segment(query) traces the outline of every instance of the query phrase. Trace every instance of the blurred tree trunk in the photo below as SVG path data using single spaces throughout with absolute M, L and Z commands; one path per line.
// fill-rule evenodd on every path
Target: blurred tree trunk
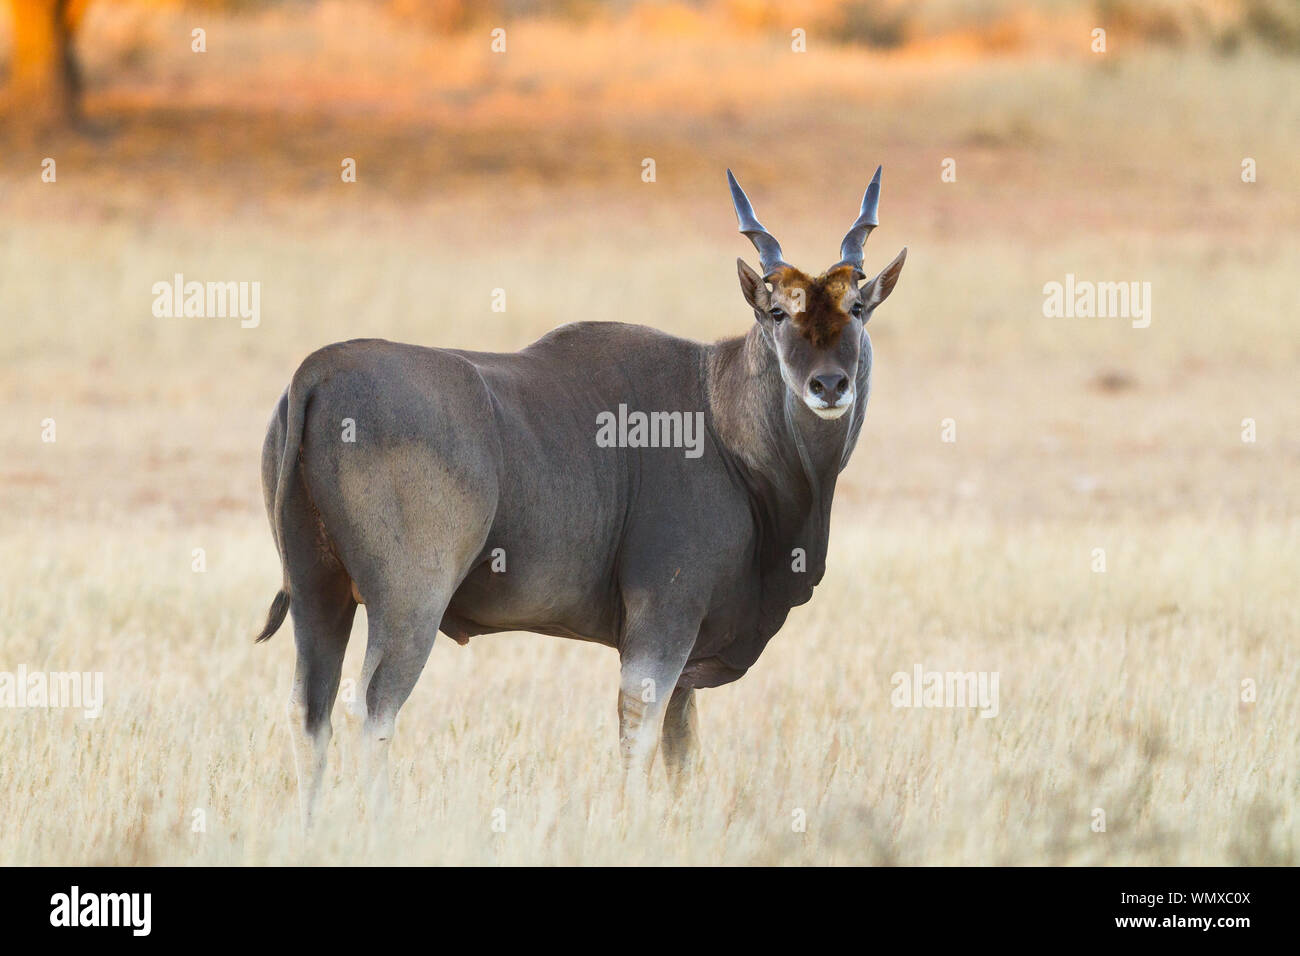
M 80 119 L 81 78 L 72 41 L 90 0 L 9 0 L 13 21 L 13 52 L 9 85 L 6 95 L 8 108 L 14 120 L 21 125 L 40 127 L 73 125 Z

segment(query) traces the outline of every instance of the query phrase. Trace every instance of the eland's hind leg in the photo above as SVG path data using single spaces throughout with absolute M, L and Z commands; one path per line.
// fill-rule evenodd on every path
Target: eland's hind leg
M 310 583 L 294 585 L 290 608 L 292 615 L 297 658 L 293 687 L 289 702 L 289 715 L 303 826 L 309 828 L 321 786 L 331 732 L 331 711 L 337 695 L 343 661 L 356 608 L 346 574 L 336 571 L 316 576 Z
M 343 661 L 357 605 L 353 597 L 350 577 L 335 554 L 300 476 L 295 475 L 283 490 L 283 508 L 271 520 L 282 547 L 296 650 L 296 668 L 288 709 L 303 826 L 309 828 L 322 781 L 331 732 L 331 713 L 338 691 Z M 274 513 L 275 486 L 280 463 L 279 432 L 274 426 L 268 435 L 263 464 L 269 507 Z
M 438 542 L 437 546 L 389 552 L 381 564 L 372 569 L 374 597 L 362 586 L 367 606 L 369 629 L 361 682 L 366 711 L 363 727 L 362 785 L 372 802 L 385 806 L 388 795 L 387 756 L 399 711 L 409 697 L 424 668 L 446 609 L 486 541 L 493 502 L 479 501 L 462 519 L 455 515 L 431 514 L 426 542 Z
M 312 500 L 367 610 L 369 629 L 362 679 L 366 713 L 363 728 L 363 783 L 382 782 L 378 796 L 386 795 L 386 754 L 398 714 L 422 672 L 447 605 L 484 548 L 496 511 L 502 453 L 491 398 L 477 370 L 463 358 L 427 349 L 418 359 L 382 360 L 383 380 L 376 380 L 374 369 L 344 368 L 313 394 L 312 419 L 325 424 L 317 440 L 304 442 L 304 470 L 323 478 L 311 485 Z M 335 422 L 357 419 L 355 441 L 339 442 Z M 359 414 L 368 411 L 364 428 Z
M 368 642 L 363 668 L 362 682 L 365 705 L 365 717 L 363 728 L 361 780 L 363 789 L 371 803 L 381 807 L 388 803 L 388 750 L 394 733 L 397 714 L 410 695 L 425 666 L 453 588 L 451 580 L 429 581 L 422 601 L 397 601 L 370 610 Z
M 381 806 L 388 801 L 387 755 L 399 711 L 408 699 L 425 666 L 447 607 L 486 542 L 494 500 L 467 500 L 465 514 L 427 513 L 426 546 L 388 552 L 381 564 L 372 568 L 374 598 L 362 586 L 368 610 L 369 629 L 361 682 L 366 711 L 363 727 L 362 783 L 368 797 Z

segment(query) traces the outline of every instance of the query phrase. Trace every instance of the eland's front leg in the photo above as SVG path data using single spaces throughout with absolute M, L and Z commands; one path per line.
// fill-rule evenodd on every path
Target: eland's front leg
M 667 625 L 655 626 L 643 621 L 628 631 L 621 653 L 620 691 L 618 700 L 619 714 L 620 749 L 625 777 L 625 789 L 643 789 L 657 754 L 669 701 L 688 658 L 698 628 Z
M 665 710 L 664 703 L 658 698 L 657 681 L 637 668 L 628 680 L 625 668 L 618 699 L 619 717 L 620 751 L 626 778 L 644 778 L 649 774 L 657 752 Z
M 662 732 L 662 745 L 667 773 L 674 788 L 680 791 L 694 770 L 699 757 L 698 726 L 694 688 L 677 687 L 673 692 L 667 705 Z

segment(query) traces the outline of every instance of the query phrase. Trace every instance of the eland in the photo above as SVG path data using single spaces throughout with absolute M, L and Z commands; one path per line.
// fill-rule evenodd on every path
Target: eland
M 266 641 L 291 614 L 298 659 L 290 701 L 303 820 L 309 821 L 322 776 L 344 656 L 358 603 L 367 607 L 368 630 L 362 677 L 367 778 L 386 783 L 387 750 L 399 711 L 413 690 L 439 631 L 458 643 L 492 632 L 527 631 L 605 644 L 620 653 L 619 744 L 628 778 L 647 775 L 661 747 L 670 776 L 679 779 L 696 761 L 695 691 L 734 682 L 751 667 L 794 607 L 808 602 L 825 569 L 833 494 L 862 429 L 873 367 L 867 321 L 898 283 L 907 249 L 869 281 L 863 271 L 865 241 L 877 222 L 881 170 L 877 169 L 834 265 L 814 276 L 790 265 L 729 170 L 728 178 L 740 230 L 757 248 L 760 272 L 737 259 L 741 291 L 755 318 L 747 334 L 706 345 L 631 324 L 586 321 L 562 326 L 517 353 L 497 354 L 360 339 L 326 346 L 304 360 L 275 408 L 263 446 L 262 477 L 266 506 L 283 567 L 283 581 L 257 642 Z

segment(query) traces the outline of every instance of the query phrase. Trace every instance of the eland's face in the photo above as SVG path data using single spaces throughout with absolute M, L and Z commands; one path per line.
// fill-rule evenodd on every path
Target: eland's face
M 876 224 L 881 172 L 879 168 L 863 196 L 860 213 L 841 243 L 841 261 L 813 278 L 783 260 L 780 245 L 755 217 L 752 206 L 729 170 L 728 178 L 741 232 L 750 238 L 760 255 L 761 275 L 740 259 L 736 260 L 743 293 L 762 328 L 764 339 L 777 356 L 783 381 L 793 395 L 822 420 L 835 420 L 844 416 L 859 398 L 855 389 L 861 364 L 870 373 L 871 347 L 864 327 L 877 306 L 893 291 L 905 260 L 906 248 L 872 280 L 864 282 L 862 245 Z
M 822 419 L 834 420 L 845 414 L 853 405 L 864 327 L 865 309 L 852 266 L 840 266 L 813 278 L 793 267 L 785 266 L 770 276 L 769 306 L 761 320 L 766 335 L 778 357 L 783 380 L 792 394 Z

